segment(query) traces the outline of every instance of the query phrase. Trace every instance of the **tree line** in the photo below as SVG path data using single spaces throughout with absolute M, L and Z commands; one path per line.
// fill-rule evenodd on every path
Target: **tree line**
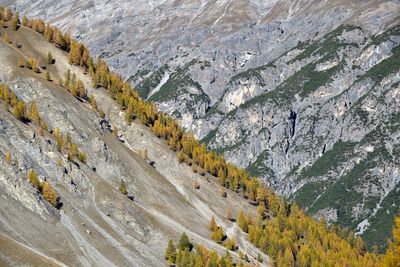
M 186 267 L 205 267 L 203 266 L 212 267 L 229 267 L 238 266 L 242 267 L 247 266 L 251 266 L 245 264 L 241 261 L 237 263 L 235 262 L 229 252 L 227 251 L 225 255 L 220 256 L 217 252 L 208 250 L 205 246 L 201 245 L 193 245 L 186 234 L 182 233 L 179 241 L 176 245 L 172 240 L 169 240 L 167 246 L 165 253 L 165 259 L 169 266 Z

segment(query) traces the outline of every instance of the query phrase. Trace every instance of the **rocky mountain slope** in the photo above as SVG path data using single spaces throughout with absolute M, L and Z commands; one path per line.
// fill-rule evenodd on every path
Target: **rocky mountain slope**
M 256 213 L 255 208 L 237 193 L 228 192 L 226 197 L 221 197 L 220 188 L 209 175 L 202 176 L 195 174 L 187 164 L 179 164 L 173 151 L 162 141 L 153 135 L 148 128 L 137 122 L 127 125 L 123 114 L 104 89 L 92 89 L 90 77 L 80 68 L 69 64 L 66 54 L 32 30 L 22 27 L 16 31 L 9 28 L 0 28 L 0 84 L 7 84 L 19 99 L 27 103 L 36 102 L 40 117 L 46 121 L 48 129 L 53 131 L 57 128 L 83 151 L 87 152 L 87 164 L 77 160 L 70 160 L 58 148 L 55 136 L 41 130 L 37 123 L 18 120 L 10 111 L 4 100 L 0 102 L 0 266 L 161 266 L 165 265 L 164 253 L 168 239 L 177 240 L 182 232 L 186 232 L 192 242 L 203 245 L 223 255 L 227 249 L 211 240 L 207 224 L 213 215 L 232 238 L 236 238 L 239 246 L 253 261 L 259 253 L 268 265 L 268 257 L 244 239 L 235 223 L 225 219 L 226 208 L 230 207 L 235 215 L 241 207 L 252 213 Z M 82 80 L 90 95 L 95 95 L 98 107 L 105 111 L 105 120 L 90 108 L 89 102 L 77 99 L 55 82 L 64 77 L 67 68 L 76 74 L 76 78 Z M 46 181 L 54 187 L 59 197 L 61 209 L 57 210 L 28 181 L 27 176 L 31 168 L 36 172 L 40 181 Z M 38 73 L 21 66 L 18 59 L 36 58 L 51 76 L 51 82 L 45 79 L 44 72 Z M 55 65 L 45 64 L 48 51 L 54 56 Z M 126 185 L 128 197 L 118 190 L 122 180 Z M 199 190 L 192 187 L 195 180 L 199 185 Z M 238 259 L 238 252 L 232 252 L 233 259 Z M 118 138 L 114 126 L 118 125 Z
M 346 1 L 227 0 L 223 1 L 135 1 L 131 4 L 124 1 L 17 1 L 2 1 L 31 16 L 42 17 L 68 30 L 88 44 L 92 52 L 102 55 L 110 65 L 135 85 L 144 97 L 157 102 L 162 110 L 169 112 L 180 119 L 182 125 L 190 129 L 211 148 L 223 152 L 229 161 L 247 168 L 253 174 L 264 178 L 283 195 L 295 200 L 311 214 L 324 217 L 330 221 L 349 227 L 365 238 L 369 245 L 383 245 L 389 234 L 394 215 L 398 212 L 400 201 L 399 148 L 400 17 L 400 3 L 394 0 Z

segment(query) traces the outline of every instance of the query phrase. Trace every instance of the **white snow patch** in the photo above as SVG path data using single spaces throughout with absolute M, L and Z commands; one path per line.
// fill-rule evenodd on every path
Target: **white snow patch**
M 170 73 L 167 71 L 166 71 L 163 76 L 160 82 L 149 94 L 147 98 L 147 99 L 151 97 L 154 94 L 159 91 L 162 86 L 168 81 L 170 77 Z
M 245 65 L 249 60 L 253 58 L 253 54 L 250 52 L 245 52 L 244 55 L 240 56 L 238 60 L 239 69 L 240 68 L 241 68 L 245 66 Z
M 369 227 L 370 225 L 368 219 L 366 219 L 364 220 L 358 224 L 357 228 L 357 232 L 355 233 L 356 237 L 358 235 L 362 235 L 364 231 L 366 231 Z
M 368 152 L 373 152 L 374 150 L 374 146 L 370 145 L 366 147 L 365 146 L 365 151 Z
M 319 72 L 325 71 L 338 65 L 339 63 L 339 62 L 335 60 L 336 61 L 330 61 L 321 63 L 316 66 L 316 70 Z

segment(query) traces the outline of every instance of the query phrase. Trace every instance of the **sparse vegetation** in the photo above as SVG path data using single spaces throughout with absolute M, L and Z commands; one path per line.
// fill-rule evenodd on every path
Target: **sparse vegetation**
M 53 64 L 54 64 L 55 61 L 51 53 L 52 52 L 48 52 L 46 59 L 46 63 L 50 65 Z
M 222 266 L 227 267 L 240 266 L 244 266 L 241 262 L 235 265 L 232 258 L 229 253 L 223 256 L 219 256 L 215 251 L 211 251 L 202 245 L 197 245 L 194 250 L 187 248 L 189 247 L 183 248 L 178 246 L 178 250 L 177 251 L 172 239 L 168 243 L 166 250 L 165 258 L 169 266 L 189 267 L 214 266 Z
M 236 244 L 236 242 L 234 238 L 228 238 L 226 242 L 226 245 L 225 245 L 227 249 L 232 251 L 236 251 L 238 248 Z
M 176 253 L 176 248 L 172 240 L 170 240 L 169 239 L 168 244 L 165 254 L 165 261 L 166 259 L 169 266 L 173 266 L 176 261 L 177 251 Z
M 25 67 L 32 70 L 36 73 L 40 73 L 40 70 L 38 66 L 37 60 L 31 57 L 25 61 Z
M 43 182 L 41 186 L 42 190 L 41 191 L 44 198 L 51 204 L 55 207 L 57 206 L 58 202 L 58 198 L 57 194 L 55 190 L 48 182 L 44 181 Z
M 217 226 L 214 230 L 211 235 L 211 239 L 212 239 L 218 243 L 221 243 L 224 237 L 224 232 L 222 227 L 221 226 Z
M 191 251 L 193 247 L 193 246 L 189 240 L 188 235 L 187 237 L 186 233 L 182 233 L 180 240 L 178 244 L 178 248 L 181 250 L 189 249 L 187 250 Z
M 389 267 L 398 267 L 400 263 L 400 216 L 398 216 L 395 220 L 395 222 L 392 233 L 392 238 L 389 242 L 389 246 L 387 251 L 384 257 L 383 258 L 383 262 L 382 266 Z
M 47 71 L 46 70 L 45 76 L 46 80 L 51 81 L 51 77 L 49 72 Z
M 41 186 L 40 182 L 37 177 L 37 173 L 32 169 L 30 169 L 27 174 L 29 182 L 37 189 L 40 191 L 41 190 Z
M 5 155 L 5 160 L 7 163 L 11 163 L 12 159 L 12 157 L 10 151 L 7 151 Z
M 77 158 L 83 163 L 87 163 L 87 157 L 86 153 L 80 150 L 77 145 L 71 142 L 71 139 L 69 135 L 64 136 L 61 132 L 59 128 L 55 128 L 52 133 L 56 141 L 57 147 L 59 151 L 67 154 L 68 156 L 68 160 L 70 161 L 74 161 L 76 157 Z
M 83 99 L 87 99 L 87 92 L 83 83 L 81 80 L 77 80 L 76 75 L 74 72 L 71 76 L 71 73 L 69 69 L 68 69 L 64 76 L 65 76 L 64 83 L 65 88 L 69 91 L 71 92 L 71 93 L 74 97 L 78 97 Z
M 19 13 L 17 12 L 12 18 L 10 24 L 11 22 L 11 27 L 14 31 L 18 30 L 20 22 L 19 17 Z
M 90 98 L 90 100 L 89 100 L 93 111 L 97 111 L 97 103 L 94 95 L 91 95 Z
M 216 220 L 215 222 L 215 218 L 216 217 L 212 216 L 208 225 L 208 229 L 211 231 L 214 231 L 217 227 Z
M 122 194 L 127 195 L 128 193 L 126 185 L 124 181 L 122 179 L 119 187 L 119 190 Z
M 42 195 L 47 201 L 55 207 L 57 207 L 59 200 L 57 193 L 50 183 L 46 181 L 40 182 L 37 176 L 37 174 L 33 169 L 29 169 L 27 174 L 28 180 Z
M 249 229 L 248 226 L 248 220 L 244 214 L 244 213 L 243 209 L 240 209 L 237 219 L 237 224 L 242 230 L 243 231 L 247 233 Z

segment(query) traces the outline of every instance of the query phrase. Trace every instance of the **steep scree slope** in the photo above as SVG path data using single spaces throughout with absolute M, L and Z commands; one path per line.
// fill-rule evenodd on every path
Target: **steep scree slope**
M 225 211 L 230 206 L 236 214 L 241 207 L 255 214 L 255 208 L 236 193 L 229 193 L 226 198 L 220 196 L 219 188 L 210 177 L 194 174 L 189 166 L 178 163 L 173 152 L 147 128 L 138 123 L 126 124 L 124 117 L 116 103 L 110 98 L 105 90 L 92 88 L 89 76 L 79 68 L 69 64 L 65 54 L 32 30 L 21 27 L 16 33 L 9 28 L 0 28 L 0 36 L 8 35 L 12 45 L 0 40 L 0 81 L 9 85 L 16 95 L 27 103 L 36 101 L 40 115 L 47 122 L 49 130 L 58 128 L 88 154 L 87 164 L 67 160 L 66 156 L 58 151 L 53 135 L 41 132 L 34 123 L 24 123 L 14 117 L 7 109 L 4 102 L 0 102 L 0 266 L 14 266 L 24 264 L 35 266 L 141 266 L 161 266 L 165 264 L 164 253 L 168 239 L 177 239 L 185 231 L 194 243 L 200 243 L 222 255 L 226 251 L 224 247 L 211 240 L 207 224 L 213 214 L 222 227 L 235 229 L 237 225 L 225 219 Z M 93 111 L 87 101 L 81 102 L 56 83 L 68 69 L 83 81 L 90 94 L 96 95 L 98 106 L 105 111 L 108 123 L 119 126 L 119 139 L 110 132 L 106 122 Z M 55 189 L 61 198 L 62 208 L 58 211 L 48 203 L 28 181 L 26 171 L 32 168 L 37 172 L 39 179 L 48 181 Z M 44 73 L 38 74 L 26 68 L 19 68 L 18 59 L 34 56 L 43 66 L 49 50 L 55 59 L 56 64 L 46 66 L 54 81 L 50 82 L 44 79 Z M 242 236 L 240 232 L 235 237 L 243 245 L 243 249 L 253 259 L 261 252 L 248 242 L 241 242 Z M 154 168 L 137 153 L 147 148 L 149 160 L 154 160 Z M 118 191 L 121 180 L 125 182 L 130 199 Z M 192 184 L 196 179 L 200 185 L 200 190 L 193 189 Z M 9 153 L 12 159 L 7 163 L 5 155 Z M 238 257 L 237 252 L 231 252 L 234 258 Z M 268 264 L 268 257 L 262 253 L 264 258 Z

